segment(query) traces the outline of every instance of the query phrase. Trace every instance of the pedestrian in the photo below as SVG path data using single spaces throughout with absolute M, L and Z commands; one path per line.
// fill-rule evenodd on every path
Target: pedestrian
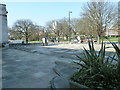
M 42 38 L 42 43 L 44 47 L 45 44 L 45 38 Z
M 46 36 L 45 41 L 45 45 L 48 45 L 48 40 Z
M 24 45 L 24 41 L 22 41 L 22 45 Z
M 42 40 L 43 46 L 48 45 L 48 41 L 47 38 L 42 38 Z

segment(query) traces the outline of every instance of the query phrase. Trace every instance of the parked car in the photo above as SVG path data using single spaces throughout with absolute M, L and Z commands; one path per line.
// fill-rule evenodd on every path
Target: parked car
M 75 39 L 70 42 L 74 43 L 83 43 L 83 40 L 79 40 Z
M 83 40 L 79 40 L 80 44 L 81 43 L 85 42 Z
M 87 39 L 84 41 L 96 42 L 97 42 L 97 40 L 91 39 Z
M 25 40 L 8 40 L 8 43 L 11 44 L 15 44 L 22 43 L 23 45 L 24 41 Z
M 76 39 L 70 41 L 73 43 L 78 43 L 78 40 Z

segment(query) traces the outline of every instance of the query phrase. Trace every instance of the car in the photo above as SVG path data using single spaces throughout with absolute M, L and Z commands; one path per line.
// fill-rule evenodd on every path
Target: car
M 78 43 L 78 40 L 76 39 L 71 40 L 72 43 Z
M 83 40 L 79 40 L 78 43 L 83 43 L 84 41 Z
M 83 43 L 83 40 L 79 40 L 75 39 L 70 42 L 74 43 Z
M 8 42 L 9 44 L 13 42 L 13 40 L 8 40 Z
M 23 43 L 25 41 L 23 40 L 8 40 L 8 43 L 11 44 L 16 44 Z
M 85 41 L 81 40 L 78 42 L 82 43 Z
M 86 39 L 85 41 L 93 42 L 97 42 L 97 40 L 91 39 Z

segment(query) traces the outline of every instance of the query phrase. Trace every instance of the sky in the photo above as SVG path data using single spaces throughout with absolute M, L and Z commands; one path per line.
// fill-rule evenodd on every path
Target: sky
M 41 26 L 45 26 L 47 22 L 54 20 L 61 19 L 65 17 L 66 18 L 70 17 L 69 16 L 69 11 L 73 11 L 72 12 L 70 15 L 71 19 L 74 18 L 80 18 L 80 15 L 83 11 L 83 9 L 82 9 L 84 5 L 85 5 L 87 1 L 82 0 L 81 2 L 39 2 L 35 1 L 29 2 L 25 0 L 22 2 L 14 2 L 16 1 L 10 2 L 5 2 L 8 13 L 7 17 L 8 19 L 8 26 L 11 27 L 12 27 L 14 23 L 18 20 L 23 19 L 30 19 L 34 23 Z
M 71 19 L 74 18 L 80 18 L 80 14 L 82 11 L 82 9 L 83 5 L 87 2 L 9 2 L 5 3 L 6 5 L 6 6 L 8 13 L 7 18 L 8 16 L 8 26 L 10 27 L 14 26 L 12 25 L 17 21 L 15 20 L 25 19 L 29 19 L 33 21 L 33 23 L 37 24 L 41 26 L 45 26 L 47 22 L 52 20 L 61 19 L 65 17 L 66 18 L 70 17 L 69 16 L 69 11 L 73 11 L 72 12 L 70 15 Z

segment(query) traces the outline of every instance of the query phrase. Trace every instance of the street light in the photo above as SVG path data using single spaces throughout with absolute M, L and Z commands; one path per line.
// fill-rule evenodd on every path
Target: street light
M 70 15 L 72 12 L 73 11 L 69 11 L 69 40 L 70 42 L 71 32 L 71 26 L 70 19 Z

